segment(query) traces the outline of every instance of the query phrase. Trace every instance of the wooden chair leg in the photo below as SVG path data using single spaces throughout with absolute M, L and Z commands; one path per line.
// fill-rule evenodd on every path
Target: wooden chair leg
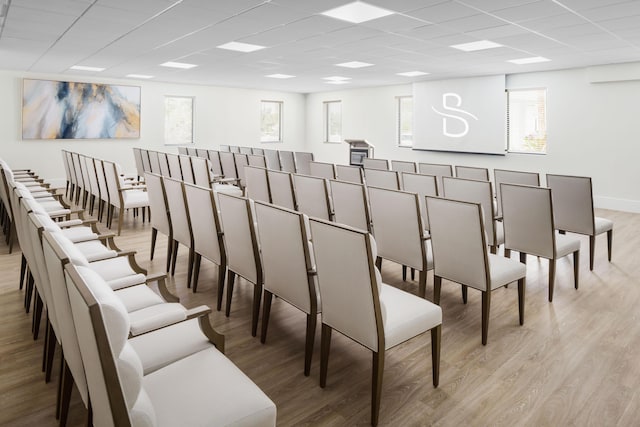
M 426 298 L 426 291 L 427 273 L 426 268 L 419 272 L 419 296 L 423 298 Z
M 461 285 L 461 289 L 463 304 L 467 304 L 468 296 L 468 287 L 464 285 Z
M 58 421 L 60 419 L 61 405 L 61 401 L 64 373 L 65 358 L 64 357 L 64 350 L 61 348 L 60 372 L 57 391 L 56 404 L 56 412 L 55 417 Z
M 20 274 L 20 278 L 19 289 L 22 290 L 24 285 L 26 275 L 27 263 L 24 254 L 22 254 L 21 265 Z
M 415 280 L 415 268 L 411 268 L 411 279 L 412 281 Z
M 434 275 L 434 303 L 438 305 L 440 304 L 441 292 L 441 285 L 442 279 L 440 276 Z
M 589 240 L 590 260 L 590 269 L 592 272 L 594 264 L 595 246 L 595 240 L 596 236 L 594 234 L 593 236 L 589 236 Z
M 527 254 L 522 252 L 520 252 L 520 258 L 519 258 L 521 263 L 526 264 L 527 260 Z
M 491 291 L 483 291 L 482 294 L 482 344 L 485 345 L 487 344 L 490 313 Z
M 328 370 L 328 363 L 330 351 L 331 339 L 332 328 L 326 324 L 322 323 L 321 332 L 321 355 L 320 378 L 320 387 L 325 389 Z
M 196 293 L 199 277 L 199 275 L 201 264 L 202 255 L 196 253 L 195 256 L 193 264 L 192 286 L 193 293 Z
M 519 317 L 519 321 L 520 325 L 524 325 L 525 305 L 525 287 L 526 279 L 524 277 L 518 280 L 518 295 Z
M 307 323 L 305 345 L 305 358 L 304 375 L 309 377 L 313 352 L 315 336 L 315 332 L 317 319 L 317 313 L 313 312 L 307 315 Z
M 191 288 L 192 282 L 193 272 L 195 253 L 194 249 L 191 246 L 189 249 L 188 263 L 187 284 L 187 288 Z M 195 290 L 192 291 L 195 292 Z
M 35 295 L 33 319 L 33 339 L 36 340 L 38 339 L 40 327 L 42 312 L 43 314 L 44 305 L 42 300 L 37 291 L 36 291 Z
M 61 402 L 60 421 L 60 426 L 65 426 L 67 421 L 71 395 L 72 387 L 74 382 L 73 377 L 66 363 L 65 362 L 63 372 L 60 374 L 63 375 L 62 384 Z
M 217 310 L 220 311 L 221 309 L 222 303 L 225 284 L 225 279 L 227 268 L 226 261 L 219 266 L 218 275 L 218 285 L 217 306 Z
M 379 417 L 381 395 L 384 366 L 384 349 L 379 349 L 379 352 L 373 352 L 372 387 L 372 397 L 371 420 L 371 426 L 377 426 Z
M 271 304 L 273 295 L 270 291 L 264 290 L 264 300 L 262 320 L 261 343 L 265 344 L 266 340 L 267 332 L 270 313 Z
M 438 387 L 439 383 L 440 354 L 441 342 L 441 324 L 431 329 L 431 336 L 432 358 L 432 371 L 433 383 L 434 387 Z
M 120 207 L 119 210 L 118 224 L 118 228 L 117 235 L 119 236 L 121 235 L 121 231 L 124 218 L 124 210 L 126 210 L 122 207 Z
M 382 259 L 381 257 L 377 257 L 376 259 L 376 263 L 375 264 L 379 271 L 381 272 L 382 266 Z
M 491 247 L 490 245 L 490 253 L 492 254 L 496 254 L 497 252 L 497 247 L 496 245 L 492 245 Z
M 166 272 L 169 273 L 170 271 L 171 264 L 173 252 L 173 240 L 171 236 L 168 237 L 167 248 L 167 255 L 166 268 Z
M 255 284 L 254 287 L 253 303 L 252 312 L 252 327 L 251 332 L 254 337 L 257 335 L 258 320 L 259 314 L 260 305 L 262 296 L 262 286 Z
M 152 228 L 151 237 L 150 259 L 151 261 L 152 259 L 153 261 L 156 243 L 156 242 L 158 231 L 156 228 Z
M 549 289 L 548 302 L 552 302 L 553 298 L 554 288 L 555 276 L 556 264 L 556 260 L 554 259 L 550 259 L 549 262 Z
M 52 326 L 49 321 L 48 334 L 48 338 L 46 354 L 45 378 L 45 382 L 48 383 L 50 382 L 53 368 L 53 362 L 57 341 L 55 333 Z
M 227 294 L 226 303 L 225 316 L 229 318 L 234 286 L 235 282 L 236 273 L 230 270 L 228 275 L 227 282 Z
M 576 290 L 578 289 L 579 285 L 579 250 L 573 253 L 574 274 L 574 286 Z
M 608 231 L 607 232 L 607 236 L 608 256 L 608 261 L 611 262 L 612 256 L 612 245 L 613 233 L 613 229 L 612 229 Z
M 405 281 L 406 281 L 407 266 L 405 265 L 403 265 L 402 268 L 402 280 Z
M 509 249 L 505 248 L 504 251 L 504 257 L 509 258 L 511 257 L 511 249 Z
M 172 277 L 173 276 L 175 275 L 176 261 L 177 263 L 178 248 L 179 244 L 177 240 L 174 240 L 173 243 L 172 256 L 173 254 L 171 273 Z

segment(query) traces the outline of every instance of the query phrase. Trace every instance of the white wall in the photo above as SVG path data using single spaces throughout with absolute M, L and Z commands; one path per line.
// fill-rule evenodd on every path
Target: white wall
M 65 175 L 60 150 L 66 149 L 120 163 L 126 171 L 135 171 L 132 147 L 138 147 L 177 153 L 177 147 L 164 145 L 164 95 L 195 96 L 194 137 L 197 148 L 216 148 L 221 144 L 243 145 L 286 150 L 300 150 L 304 147 L 305 96 L 301 94 L 204 86 L 171 84 L 151 82 L 122 81 L 76 78 L 81 81 L 138 85 L 142 87 L 141 118 L 141 139 L 117 140 L 21 140 L 21 114 L 22 78 L 69 80 L 69 76 L 30 74 L 6 71 L 0 71 L 0 156 L 13 168 L 32 168 L 45 178 L 52 180 L 64 179 Z M 260 144 L 260 100 L 284 100 L 284 134 L 283 143 Z
M 306 149 L 315 152 L 318 160 L 339 163 L 348 163 L 348 149 L 346 144 L 323 144 L 322 102 L 326 100 L 343 100 L 343 138 L 365 138 L 375 145 L 375 156 L 381 158 L 508 169 L 538 171 L 542 173 L 559 173 L 592 176 L 596 207 L 640 212 L 640 81 L 625 81 L 606 83 L 588 83 L 588 68 L 560 71 L 511 75 L 507 76 L 507 89 L 547 87 L 548 155 L 510 154 L 504 156 L 416 151 L 396 146 L 396 125 L 395 96 L 411 95 L 412 85 L 338 91 L 307 95 Z M 617 80 L 613 70 L 609 80 Z

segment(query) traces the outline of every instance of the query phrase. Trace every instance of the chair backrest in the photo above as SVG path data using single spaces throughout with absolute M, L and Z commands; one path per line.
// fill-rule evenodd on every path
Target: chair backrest
M 335 222 L 343 224 L 359 229 L 371 232 L 371 221 L 366 188 L 363 184 L 353 183 L 345 181 L 335 180 L 330 180 L 329 183 L 331 190 L 333 212 Z
M 181 180 L 183 176 L 182 173 L 181 163 L 178 155 L 171 154 L 167 154 L 167 159 L 169 167 L 170 173 L 169 177 L 174 179 Z
M 149 151 L 150 162 L 151 170 L 154 173 L 161 173 L 161 170 L 159 156 L 159 152 L 155 151 Z
M 498 211 L 498 215 L 502 216 L 501 189 L 501 184 L 504 183 L 534 186 L 539 186 L 540 184 L 539 174 L 534 172 L 513 171 L 509 170 L 494 169 L 494 181 L 497 200 Z
M 247 155 L 248 164 L 251 166 L 266 168 L 266 160 L 264 156 L 262 155 L 250 154 L 252 155 Z
M 293 174 L 293 178 L 297 210 L 311 217 L 315 217 L 326 220 L 331 220 L 332 216 L 329 191 L 326 179 L 298 174 Z
M 364 183 L 364 178 L 363 169 L 357 166 L 341 165 L 336 165 L 336 177 L 338 180 L 355 183 L 362 184 Z
M 453 170 L 452 165 L 444 164 L 420 163 L 418 165 L 418 172 L 422 174 L 433 175 L 437 177 L 437 181 L 439 194 L 442 194 L 442 176 L 453 176 Z
M 384 336 L 383 318 L 379 300 L 381 282 L 378 277 L 375 265 L 376 249 L 371 235 L 365 231 L 353 229 L 340 224 L 326 222 L 315 219 L 309 219 L 316 263 L 318 287 L 322 303 L 322 322 L 328 325 L 374 351 L 384 347 L 384 341 L 378 338 Z
M 96 170 L 97 182 L 99 187 L 100 195 L 100 199 L 108 203 L 109 203 L 110 199 L 110 195 L 107 186 L 106 178 L 105 173 L 104 161 L 99 159 L 94 159 L 94 163 Z
M 191 165 L 193 173 L 194 184 L 202 187 L 211 188 L 212 183 L 213 179 L 211 175 L 211 165 L 210 161 L 206 158 L 198 157 L 191 157 Z
M 208 154 L 206 149 L 196 148 L 195 155 L 200 158 L 208 158 Z
M 547 174 L 546 177 L 547 186 L 551 189 L 553 208 L 554 224 L 557 229 L 582 234 L 591 235 L 595 235 L 595 219 L 593 203 L 592 186 L 592 181 L 590 177 L 585 177 L 561 175 Z
M 265 149 L 264 148 L 264 153 L 263 153 L 265 157 L 267 166 L 268 169 L 277 170 L 277 171 L 281 170 L 280 158 L 277 150 Z
M 219 151 L 223 151 L 227 152 L 230 151 L 230 146 L 228 145 L 220 145 L 219 147 Z
M 414 162 L 407 161 L 391 160 L 391 170 L 399 172 L 407 172 L 416 173 L 417 171 L 416 163 Z
M 150 221 L 153 228 L 168 236 L 172 235 L 171 221 L 168 212 L 168 205 L 164 188 L 163 178 L 161 175 L 149 173 L 144 174 L 148 196 L 151 215 Z
M 234 160 L 236 167 L 237 174 L 239 179 L 240 187 L 243 188 L 246 186 L 246 183 L 244 167 L 249 164 L 247 154 L 234 154 Z
M 226 246 L 227 263 L 229 269 L 254 284 L 262 284 L 262 267 L 256 231 L 254 225 L 254 221 L 250 199 L 219 192 L 218 197 L 218 206 L 225 242 L 229 242 Z
M 193 246 L 193 233 L 189 217 L 189 213 L 184 194 L 183 185 L 182 181 L 164 177 L 163 180 L 167 204 L 173 232 L 173 239 L 190 248 Z
M 252 147 L 239 147 L 240 151 L 240 154 L 244 154 L 248 155 L 252 154 Z
M 230 145 L 229 147 L 229 151 L 233 153 L 240 153 L 240 147 L 238 146 Z
M 151 172 L 151 168 L 149 150 L 143 149 L 140 150 L 141 155 L 141 159 L 143 167 L 144 172 Z
M 366 169 L 365 167 L 364 171 L 365 181 L 367 186 L 371 186 L 396 190 L 400 190 L 400 182 L 398 172 L 394 171 L 385 170 L 377 169 Z
M 257 155 L 264 156 L 264 150 L 262 148 L 252 147 L 252 153 L 253 155 Z
M 244 170 L 246 182 L 246 196 L 252 200 L 263 201 L 269 203 L 271 202 L 267 169 L 249 166 L 245 166 Z
M 475 203 L 479 203 L 482 208 L 483 216 L 483 221 L 487 239 L 487 244 L 490 246 L 496 245 L 496 231 L 494 202 L 492 185 L 490 181 L 483 181 L 450 177 L 443 177 L 444 198 Z
M 378 256 L 416 269 L 420 271 L 427 271 L 427 257 L 419 201 L 418 194 L 367 186 L 371 212 L 373 231 L 378 249 Z
M 309 163 L 309 175 L 323 178 L 328 179 L 336 179 L 336 174 L 335 165 L 331 163 L 319 162 L 313 161 Z
M 430 215 L 431 225 L 431 243 L 433 251 L 434 265 L 434 274 L 443 278 L 484 291 L 489 290 L 488 263 L 485 236 L 483 227 L 482 210 L 480 204 L 433 197 L 427 197 L 426 201 Z
M 196 148 L 192 147 L 186 147 L 186 155 L 191 156 L 196 156 L 197 154 Z
M 363 169 L 368 169 L 389 170 L 389 161 L 386 159 L 377 159 L 365 157 L 363 160 Z
M 207 150 L 209 159 L 211 163 L 212 170 L 215 175 L 221 176 L 223 175 L 222 170 L 219 153 L 219 151 L 213 150 Z
M 296 204 L 292 175 L 289 173 L 268 169 L 267 171 L 270 197 L 273 204 L 290 209 L 295 210 L 297 206 Z
M 264 275 L 264 288 L 308 314 L 315 310 L 317 306 L 316 284 L 311 275 L 313 263 L 310 253 L 307 218 L 304 214 L 273 205 L 260 202 L 255 202 L 256 221 L 262 256 Z
M 220 266 L 225 257 L 224 250 L 224 244 L 222 238 L 222 231 L 218 216 L 216 203 L 213 191 L 208 187 L 202 187 L 185 183 L 184 188 L 190 221 L 193 232 L 194 251 Z
M 186 155 L 188 154 L 187 149 L 187 147 L 181 146 L 179 147 L 178 148 L 178 154 L 181 155 Z
M 401 175 L 402 189 L 407 192 L 416 193 L 419 195 L 420 205 L 423 224 L 426 230 L 430 230 L 428 211 L 426 208 L 425 199 L 426 196 L 438 196 L 437 183 L 437 178 L 432 175 L 420 174 L 416 173 L 402 172 Z
M 461 166 L 455 165 L 455 173 L 456 177 L 461 178 L 477 180 L 486 181 L 490 180 L 489 174 L 489 170 L 486 168 L 477 167 Z
M 295 157 L 296 173 L 300 174 L 311 175 L 310 170 L 310 163 L 313 161 L 314 157 L 313 153 L 309 152 L 295 152 Z
M 550 259 L 555 258 L 555 238 L 552 208 L 551 190 L 546 188 L 501 183 L 503 221 L 505 240 L 505 248 Z
M 279 149 L 278 154 L 280 162 L 280 170 L 291 173 L 296 173 L 296 166 L 294 152 L 290 151 L 280 151 Z
M 169 163 L 167 155 L 167 153 L 158 153 L 158 157 L 160 168 L 160 172 L 155 172 L 165 176 L 169 177 L 171 176 L 171 172 L 169 167 Z
M 85 186 L 84 189 L 85 191 L 90 192 L 91 188 L 91 183 L 89 179 L 89 175 L 87 165 L 87 156 L 83 155 L 79 155 L 79 161 L 80 163 L 83 180 Z
M 70 153 L 66 150 L 61 150 L 62 152 L 63 163 L 64 165 L 66 177 L 67 182 L 71 183 L 75 183 L 73 175 L 74 173 L 72 170 L 73 167 Z
M 83 181 L 81 164 L 80 163 L 80 158 L 78 153 L 72 153 L 72 161 L 74 168 L 76 179 L 76 184 L 79 188 L 84 189 L 86 184 Z
M 220 160 L 223 174 L 225 178 L 239 178 L 236 170 L 234 154 L 230 152 L 219 152 Z
M 120 179 L 119 181 L 116 165 L 115 163 L 107 161 L 102 161 L 103 165 L 107 189 L 109 193 L 109 197 L 110 203 L 114 206 L 118 208 L 122 208 L 122 196 L 119 190 L 120 186 Z
M 145 172 L 143 163 L 142 158 L 142 150 L 139 148 L 133 148 L 134 159 L 136 168 L 137 176 L 139 177 L 143 177 Z M 65 168 L 67 171 L 67 176 L 69 176 L 68 166 L 66 160 L 65 163 Z M 67 158 L 66 157 L 63 152 L 63 158 Z
M 191 156 L 185 155 L 179 155 L 178 157 L 181 166 L 182 174 L 182 180 L 188 183 L 194 183 L 194 177 L 192 168 L 191 163 Z
M 95 159 L 92 157 L 86 156 L 85 161 L 87 173 L 87 177 L 89 182 L 90 193 L 95 196 L 99 196 L 100 189 L 98 184 L 95 163 Z

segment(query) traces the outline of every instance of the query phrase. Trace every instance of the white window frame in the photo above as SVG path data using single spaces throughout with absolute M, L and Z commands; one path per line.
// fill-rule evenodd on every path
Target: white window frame
M 164 124 L 165 128 L 164 135 L 164 143 L 171 146 L 178 145 L 194 144 L 195 116 L 195 97 L 190 96 L 165 95 L 164 105 L 165 109 Z M 191 100 L 191 119 L 190 140 L 176 141 L 170 141 L 171 137 L 168 127 L 171 121 L 180 119 L 176 118 L 169 117 L 169 113 L 167 109 L 167 101 L 173 99 L 187 99 Z
M 261 100 L 260 117 L 260 143 L 276 143 L 283 142 L 283 119 L 284 101 L 268 100 Z M 277 104 L 278 108 L 278 132 L 277 139 L 271 139 L 263 133 L 262 126 L 264 118 L 264 111 L 263 106 L 266 104 Z
M 323 138 L 325 143 L 342 143 L 342 100 L 331 100 L 329 101 L 323 101 Z M 329 121 L 330 105 L 338 105 L 340 108 L 340 134 L 338 140 L 332 139 L 330 134 L 329 127 Z
M 413 139 L 414 135 L 413 132 L 414 128 L 413 119 L 413 112 L 412 110 L 411 136 L 411 141 L 403 143 L 402 136 L 402 110 L 401 106 L 403 100 L 409 98 L 412 102 L 412 108 L 413 106 L 413 95 L 404 95 L 402 96 L 396 96 L 396 143 L 398 147 L 413 147 Z
M 506 131 L 507 137 L 507 152 L 517 154 L 547 155 L 548 151 L 548 127 L 547 129 L 548 122 L 547 118 L 548 114 L 547 101 L 548 97 L 547 92 L 547 88 L 543 87 L 536 87 L 532 88 L 526 88 L 508 89 L 506 90 L 507 96 L 506 95 L 507 109 L 507 127 Z M 510 125 L 512 121 L 510 107 L 510 93 L 515 92 L 525 92 L 528 91 L 544 91 L 544 106 L 545 116 L 544 118 L 546 131 L 545 139 L 544 150 L 521 150 L 512 148 L 511 133 Z

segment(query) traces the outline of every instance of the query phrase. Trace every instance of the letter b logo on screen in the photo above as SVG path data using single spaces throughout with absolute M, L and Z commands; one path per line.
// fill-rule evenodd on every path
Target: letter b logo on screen
M 462 99 L 460 95 L 451 92 L 442 94 L 442 107 L 446 112 L 440 111 L 433 106 L 432 107 L 433 111 L 442 116 L 442 128 L 444 136 L 455 138 L 461 138 L 465 136 L 469 133 L 469 123 L 467 118 L 471 118 L 477 121 L 479 119 L 473 114 L 460 108 L 462 104 Z

